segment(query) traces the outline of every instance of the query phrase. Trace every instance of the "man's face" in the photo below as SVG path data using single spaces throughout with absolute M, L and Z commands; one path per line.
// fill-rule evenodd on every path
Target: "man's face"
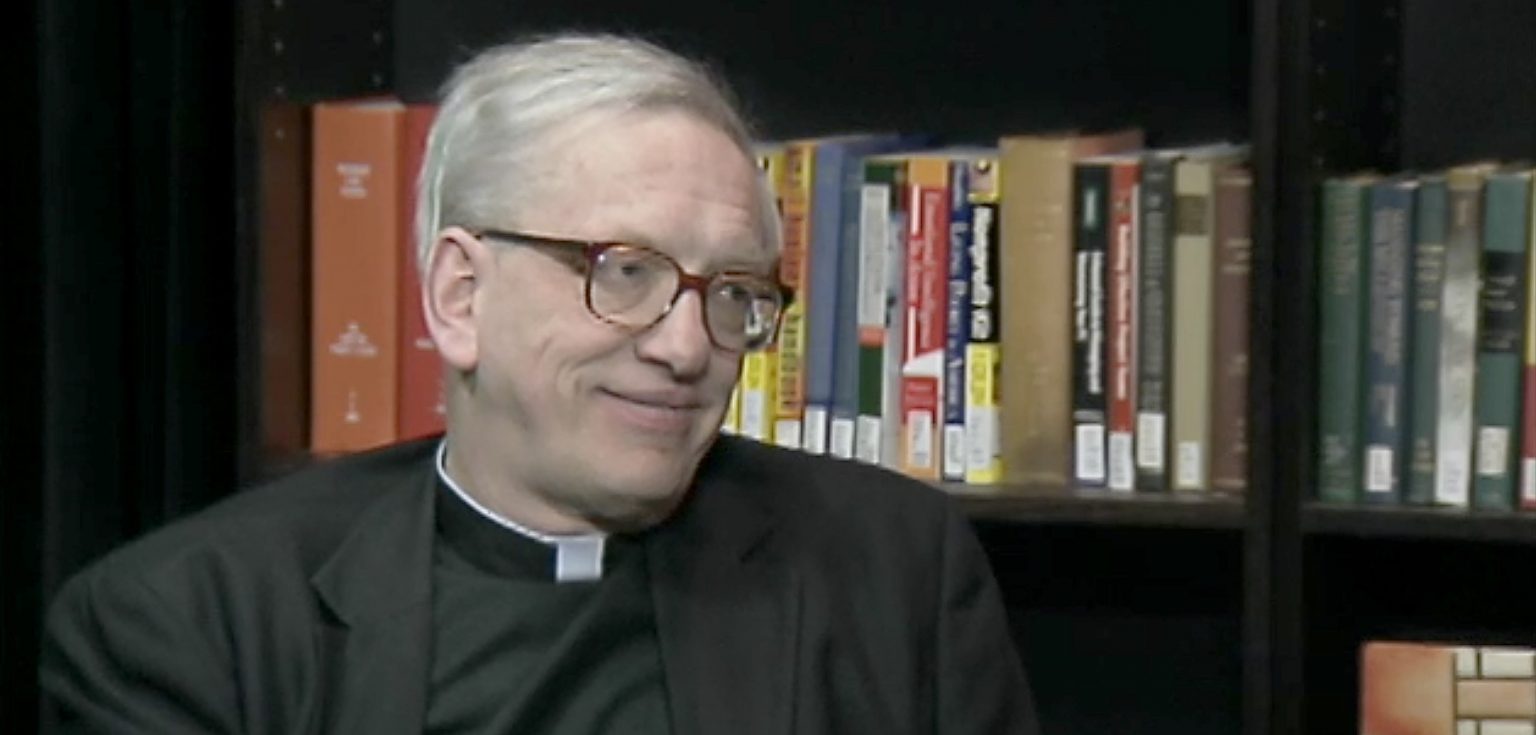
M 487 463 L 508 474 L 495 484 L 508 484 L 567 514 L 607 527 L 649 524 L 668 513 L 685 492 L 700 458 L 715 438 L 740 365 L 740 355 L 714 347 L 705 328 L 698 292 L 686 292 L 659 323 L 640 331 L 602 323 L 585 308 L 582 276 L 564 258 L 520 244 L 493 244 L 495 266 L 476 295 L 477 359 L 473 380 L 473 431 L 490 432 L 474 443 L 500 455 Z M 690 272 L 706 274 L 727 269 L 770 273 L 771 257 L 760 245 L 755 167 L 726 135 L 681 113 L 650 112 L 605 119 L 556 136 L 549 183 L 514 222 L 484 223 L 552 237 L 633 243 L 665 252 Z

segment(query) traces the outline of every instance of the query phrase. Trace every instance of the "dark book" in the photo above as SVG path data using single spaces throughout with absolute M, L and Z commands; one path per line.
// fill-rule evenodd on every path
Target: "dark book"
M 1375 183 L 1370 189 L 1370 253 L 1369 258 L 1367 340 L 1365 364 L 1365 406 L 1363 414 L 1363 503 L 1396 504 L 1402 501 L 1408 451 L 1408 292 L 1412 282 L 1413 202 L 1417 181 L 1405 178 L 1396 178 Z

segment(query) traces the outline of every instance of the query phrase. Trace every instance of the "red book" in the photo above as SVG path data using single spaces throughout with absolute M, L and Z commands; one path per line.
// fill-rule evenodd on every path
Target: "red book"
M 1136 419 L 1136 304 L 1138 275 L 1136 256 L 1138 243 L 1140 162 L 1139 156 L 1116 157 L 1110 164 L 1110 176 L 1107 298 L 1108 302 L 1107 397 L 1108 471 L 1107 485 L 1112 490 L 1128 492 L 1134 490 L 1135 474 L 1134 438 Z
M 435 105 L 408 105 L 404 113 L 401 138 L 400 193 L 399 304 L 400 323 L 398 393 L 398 437 L 403 440 L 429 436 L 443 431 L 445 416 L 443 370 L 435 345 L 427 329 L 423 311 L 417 239 L 414 219 L 417 202 L 417 180 L 423 161 L 427 139 L 436 110 Z
M 934 156 L 913 156 L 909 161 L 909 204 L 907 260 L 905 270 L 905 322 L 901 387 L 901 417 L 903 433 L 902 471 L 915 477 L 936 480 L 940 478 L 942 403 L 941 384 L 943 379 L 947 316 L 949 195 L 949 158 Z

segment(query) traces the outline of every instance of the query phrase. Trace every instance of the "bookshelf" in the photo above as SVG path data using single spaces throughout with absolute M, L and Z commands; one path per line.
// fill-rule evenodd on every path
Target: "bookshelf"
M 1391 639 L 1526 644 L 1536 639 L 1529 571 L 1536 557 L 1536 516 L 1431 508 L 1346 508 L 1312 500 L 1309 458 L 1276 501 L 1300 509 L 1291 538 L 1275 546 L 1274 562 L 1296 569 L 1289 583 L 1295 596 L 1295 619 L 1284 623 L 1284 636 L 1298 654 L 1289 673 L 1299 685 L 1297 718 L 1306 731 L 1343 731 L 1358 719 L 1358 647 L 1366 639 Z M 1311 127 L 1319 142 L 1308 174 L 1315 178 L 1368 166 L 1384 171 L 1429 170 L 1484 157 L 1518 161 L 1536 156 L 1536 129 L 1527 123 L 1536 113 L 1536 52 L 1529 43 L 1529 30 L 1536 27 L 1536 9 L 1526 3 L 1476 1 L 1456 4 L 1402 0 L 1355 4 L 1347 11 L 1314 2 L 1310 85 L 1315 114 L 1324 118 Z M 1296 417 L 1288 434 L 1311 446 L 1310 414 Z M 1291 378 L 1296 391 L 1312 391 L 1316 375 L 1300 369 Z M 1370 25 L 1366 53 L 1350 30 Z M 1301 241 L 1313 242 L 1310 220 Z
M 1056 3 L 979 0 L 959 12 L 917 0 L 861 8 L 800 0 L 721 4 L 692 0 L 658 3 L 463 0 L 446 14 L 424 0 L 297 3 L 249 0 L 241 5 L 237 74 L 236 160 L 240 190 L 237 224 L 236 360 L 239 475 L 243 483 L 305 463 L 302 455 L 273 455 L 262 448 L 262 270 L 259 248 L 264 201 L 256 174 L 276 139 L 269 110 L 293 111 L 314 100 L 389 91 L 413 102 L 429 99 L 448 66 L 472 49 L 519 32 L 566 27 L 636 30 L 717 62 L 769 139 L 871 127 L 929 131 L 955 139 L 987 140 L 1000 133 L 1044 128 L 1142 125 L 1155 146 L 1226 137 L 1253 143 L 1254 245 L 1249 404 L 1250 478 L 1247 497 L 1195 494 L 1117 496 L 1053 486 L 948 487 L 975 520 L 1005 591 L 1048 732 L 1288 734 L 1353 731 L 1356 647 L 1371 636 L 1536 641 L 1531 592 L 1504 589 L 1518 580 L 1497 570 L 1536 562 L 1536 517 L 1328 506 L 1312 503 L 1315 406 L 1315 187 L 1324 175 L 1361 167 L 1434 167 L 1476 156 L 1536 157 L 1536 58 L 1528 41 L 1536 9 L 1504 0 L 1194 0 L 1177 7 L 1127 0 Z

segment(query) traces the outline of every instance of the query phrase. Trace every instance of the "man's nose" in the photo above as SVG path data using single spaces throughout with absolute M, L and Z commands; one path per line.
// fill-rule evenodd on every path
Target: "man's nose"
M 713 346 L 705 323 L 703 302 L 697 292 L 690 289 L 680 294 L 666 315 L 657 323 L 640 335 L 637 347 L 642 358 L 666 365 L 677 379 L 697 378 L 707 369 Z

